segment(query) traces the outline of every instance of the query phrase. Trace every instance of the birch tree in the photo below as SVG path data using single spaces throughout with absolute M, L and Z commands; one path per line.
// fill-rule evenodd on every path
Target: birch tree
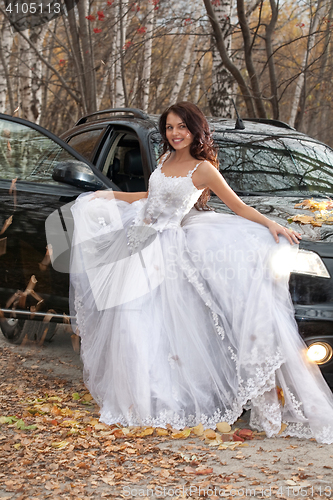
M 154 22 L 154 16 L 157 4 L 156 0 L 147 0 L 147 14 L 145 22 L 145 28 L 143 48 L 143 57 L 142 80 L 142 91 L 143 96 L 142 101 L 142 105 L 143 111 L 148 112 L 149 101 L 150 91 L 150 79 L 151 75 L 152 53 L 153 44 Z
M 128 5 L 122 0 L 118 0 L 118 3 L 116 4 L 118 17 L 118 22 L 116 26 L 116 43 L 117 53 L 114 63 L 115 98 L 115 107 L 122 107 L 128 105 L 128 101 L 126 85 L 126 79 L 124 63 L 124 45 L 126 36 L 128 15 Z
M 183 40 L 182 45 L 182 53 L 181 60 L 179 66 L 178 72 L 176 74 L 175 80 L 170 96 L 169 100 L 170 104 L 172 104 L 179 100 L 182 87 L 185 81 L 186 77 L 186 71 L 188 67 L 191 58 L 193 58 L 193 51 L 195 44 L 196 40 L 195 33 L 191 32 L 192 30 L 189 29 L 187 35 L 187 41 Z
M 296 81 L 295 91 L 290 113 L 289 124 L 294 127 L 301 127 L 302 119 L 304 112 L 304 102 L 306 91 L 306 81 L 307 69 L 315 42 L 315 32 L 317 31 L 323 12 L 324 4 L 324 0 L 318 0 L 315 6 L 314 12 L 312 12 L 312 6 L 310 3 L 310 18 L 307 41 L 306 48 L 304 53 L 299 76 Z
M 0 112 L 4 113 L 8 110 L 12 115 L 14 112 L 14 101 L 13 94 L 12 83 L 9 72 L 9 66 L 11 51 L 13 43 L 13 35 L 11 27 L 7 19 L 3 19 L 3 23 L 0 32 L 0 59 L 3 70 L 0 74 Z
M 209 100 L 209 105 L 212 115 L 232 118 L 233 114 L 233 107 L 232 100 L 235 90 L 235 79 L 225 65 L 216 44 L 213 38 L 212 49 L 212 81 Z M 220 26 L 225 45 L 225 49 L 230 59 L 231 59 L 232 30 L 231 21 L 233 10 L 233 0 L 215 0 L 212 3 L 217 20 Z

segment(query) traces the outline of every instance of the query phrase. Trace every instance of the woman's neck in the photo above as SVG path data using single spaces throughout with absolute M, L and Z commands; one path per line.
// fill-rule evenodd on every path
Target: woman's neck
M 173 161 L 181 163 L 184 162 L 188 161 L 193 160 L 193 157 L 192 157 L 188 148 L 186 148 L 182 150 L 174 150 L 172 153 L 171 152 Z

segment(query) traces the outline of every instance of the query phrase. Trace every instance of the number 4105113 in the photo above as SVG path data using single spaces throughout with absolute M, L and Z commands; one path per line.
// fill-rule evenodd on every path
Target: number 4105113
M 49 3 L 45 5 L 43 3 L 37 4 L 39 3 L 21 3 L 23 4 L 15 3 L 9 3 L 6 8 L 6 12 L 12 13 L 25 14 L 33 14 L 52 13 L 59 14 L 61 10 L 61 6 L 60 3 Z

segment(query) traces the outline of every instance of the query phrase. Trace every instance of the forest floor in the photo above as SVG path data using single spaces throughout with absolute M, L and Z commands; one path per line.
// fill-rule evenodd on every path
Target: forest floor
M 238 429 L 247 429 L 248 412 L 234 424 L 229 436 L 212 431 L 203 434 L 200 427 L 182 432 L 149 428 L 123 429 L 119 426 L 109 426 L 99 423 L 98 407 L 83 384 L 81 360 L 71 347 L 70 334 L 60 328 L 53 342 L 40 346 L 30 342 L 17 346 L 0 339 L 0 499 L 26 500 L 49 499 L 160 498 L 207 498 L 213 500 L 220 498 L 239 499 L 248 497 L 294 499 L 323 499 L 333 497 L 333 445 L 322 445 L 312 440 L 302 440 L 295 438 L 268 438 L 260 433 L 253 433 L 253 439 L 234 442 L 234 432 Z

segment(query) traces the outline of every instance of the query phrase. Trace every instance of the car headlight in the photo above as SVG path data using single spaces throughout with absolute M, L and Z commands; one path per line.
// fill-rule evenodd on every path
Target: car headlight
M 321 365 L 330 361 L 333 355 L 333 350 L 330 344 L 329 344 L 325 342 L 314 342 L 308 346 L 307 353 L 308 358 L 313 362 L 314 362 L 319 365 Z
M 292 271 L 293 273 L 304 274 L 326 278 L 330 278 L 330 275 L 324 263 L 318 254 L 312 251 L 300 249 L 298 252 Z

